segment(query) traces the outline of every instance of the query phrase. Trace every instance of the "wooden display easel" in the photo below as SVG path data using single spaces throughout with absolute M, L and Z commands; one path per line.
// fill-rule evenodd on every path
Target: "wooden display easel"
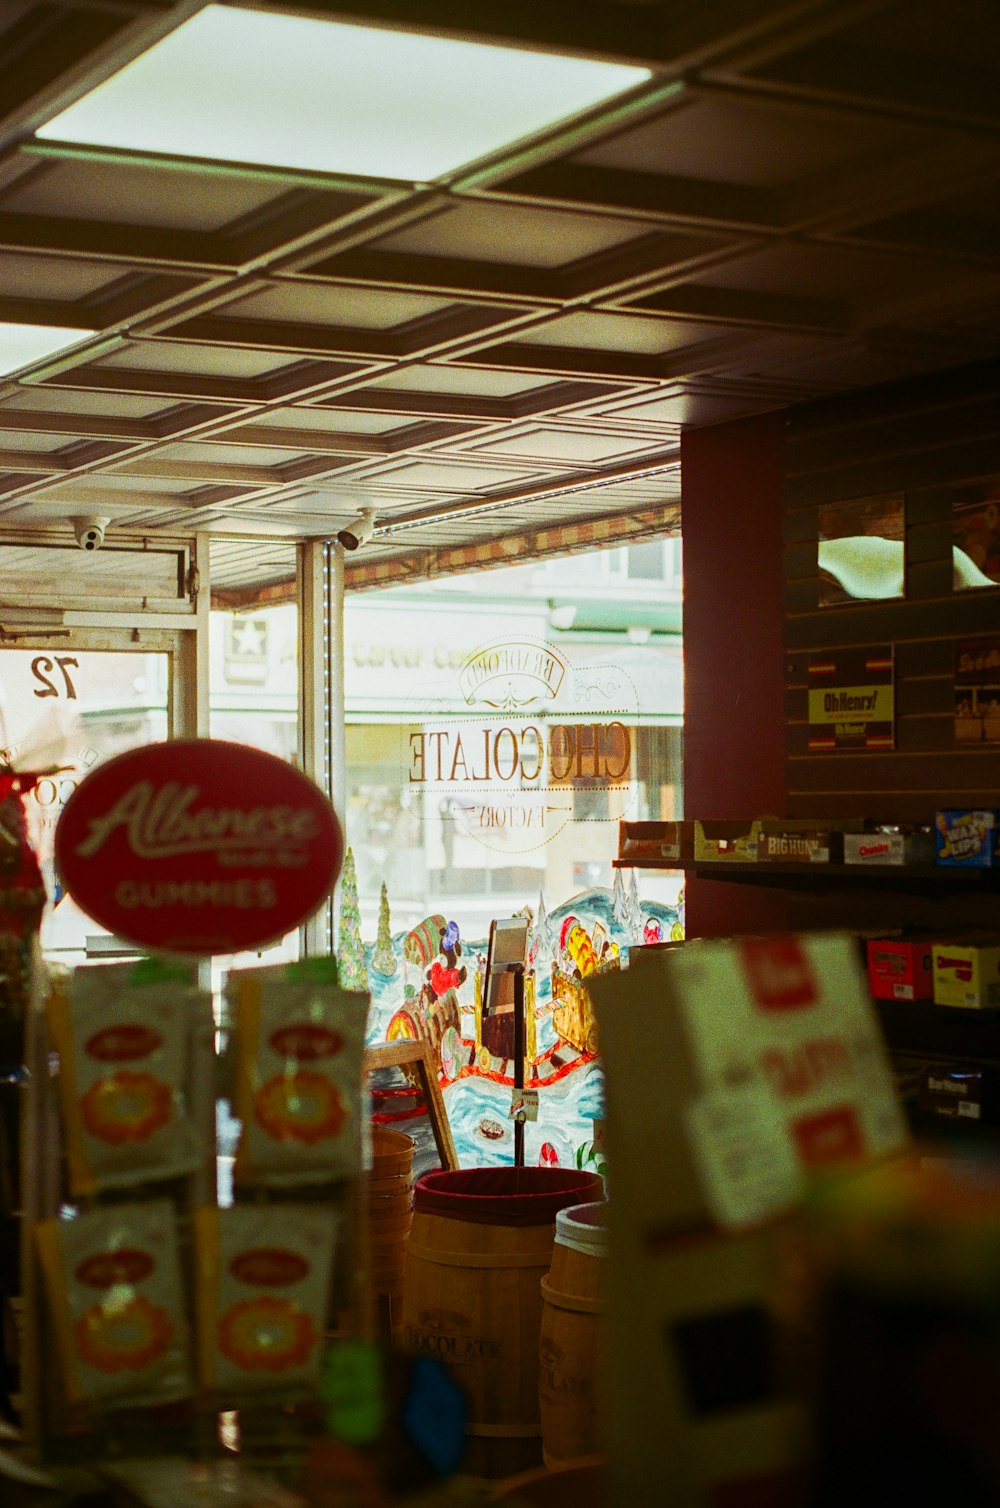
M 429 1043 L 412 1040 L 403 1040 L 366 1049 L 363 1054 L 362 1063 L 363 1072 L 370 1073 L 376 1070 L 395 1067 L 412 1069 L 415 1073 L 426 1103 L 428 1115 L 441 1167 L 448 1170 L 456 1169 L 459 1165 L 435 1066 L 432 1059 Z

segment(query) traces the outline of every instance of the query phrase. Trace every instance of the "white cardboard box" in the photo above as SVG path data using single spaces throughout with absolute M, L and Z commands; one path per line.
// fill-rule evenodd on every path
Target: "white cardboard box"
M 707 1222 L 725 1230 L 748 1228 L 793 1205 L 803 1194 L 811 1174 L 889 1156 L 907 1145 L 907 1131 L 854 939 L 844 932 L 702 940 L 662 951 L 643 968 L 597 977 L 588 986 L 594 1000 L 607 1079 L 607 1143 L 614 1200 L 638 1229 L 654 1233 Z
M 934 838 L 931 832 L 919 833 L 870 833 L 844 834 L 844 863 L 874 866 L 884 865 L 897 866 L 934 864 Z
M 787 1281 L 780 1224 L 731 1235 L 707 1231 L 646 1243 L 619 1223 L 620 1209 L 611 1197 L 609 1261 L 617 1278 L 608 1287 L 606 1316 L 601 1332 L 605 1407 L 602 1414 L 603 1437 L 594 1444 L 609 1457 L 609 1504 L 718 1508 L 719 1503 L 776 1504 L 793 1502 L 793 1485 L 804 1466 L 807 1441 L 805 1410 L 781 1367 L 780 1302 Z

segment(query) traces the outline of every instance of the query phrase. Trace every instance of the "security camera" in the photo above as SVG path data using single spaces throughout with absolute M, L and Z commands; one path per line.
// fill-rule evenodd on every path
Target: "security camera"
M 77 516 L 72 519 L 74 534 L 77 545 L 85 551 L 95 551 L 103 545 L 106 530 L 111 518 L 94 516 Z
M 336 537 L 339 544 L 347 551 L 354 551 L 367 542 L 373 537 L 375 526 L 375 509 L 364 509 L 359 514 L 349 525 L 339 531 Z

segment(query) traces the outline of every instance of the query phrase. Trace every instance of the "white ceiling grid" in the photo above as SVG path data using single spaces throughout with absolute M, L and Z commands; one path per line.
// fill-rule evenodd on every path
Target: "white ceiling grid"
M 365 553 L 412 568 L 422 554 L 580 519 L 614 517 L 678 500 L 680 431 L 857 386 L 1000 355 L 1000 11 L 994 0 L 601 0 L 463 5 L 443 0 L 255 4 L 253 8 L 577 54 L 651 69 L 651 80 L 628 96 L 432 184 L 212 162 L 39 139 L 37 128 L 202 7 L 194 0 L 8 0 L 0 13 L 0 321 L 96 331 L 67 352 L 0 378 L 0 534 L 27 540 L 57 537 L 69 513 L 103 513 L 122 538 L 210 530 L 220 535 L 219 580 L 233 587 L 287 573 L 291 541 L 332 535 L 362 507 L 375 507 L 380 531 Z

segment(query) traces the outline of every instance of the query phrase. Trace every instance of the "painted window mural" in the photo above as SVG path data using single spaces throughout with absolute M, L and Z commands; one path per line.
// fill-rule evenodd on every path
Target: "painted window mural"
M 368 1042 L 422 1039 L 431 1045 L 461 1165 L 509 1164 L 513 1157 L 512 1093 L 514 1086 L 513 1014 L 509 999 L 497 1005 L 483 999 L 488 936 L 463 937 L 459 924 L 442 913 L 430 914 L 408 931 L 391 933 L 391 902 L 383 886 L 378 937 L 370 946 L 362 942 L 353 853 L 349 853 L 344 872 L 338 955 L 345 984 L 371 992 Z M 592 887 L 549 911 L 542 893 L 523 913 L 527 922 L 525 989 L 525 1085 L 537 1117 L 525 1126 L 525 1160 L 529 1163 L 594 1168 L 601 1159 L 599 1124 L 603 1114 L 603 1083 L 596 1026 L 585 982 L 590 974 L 627 965 L 629 947 L 641 942 L 676 940 L 683 936 L 683 890 L 673 904 L 639 898 L 635 870 L 616 870 L 612 887 Z M 385 1125 L 421 1119 L 422 1106 L 413 1088 L 405 1086 L 376 1089 L 377 1114 Z
M 682 875 L 614 869 L 619 820 L 680 816 L 682 678 L 679 561 L 672 541 L 647 544 L 638 575 L 628 549 L 375 594 L 347 603 L 347 858 L 341 886 L 337 949 L 345 982 L 372 992 L 369 1043 L 418 1039 L 430 1044 L 461 1165 L 505 1164 L 513 1161 L 515 1068 L 513 985 L 484 989 L 491 922 L 523 918 L 525 1019 L 524 1150 L 526 1163 L 595 1168 L 600 1163 L 603 1084 L 597 1033 L 584 981 L 594 972 L 627 966 L 630 946 L 683 936 Z M 425 1143 L 417 1089 L 399 1074 L 375 1086 L 377 1114 Z

